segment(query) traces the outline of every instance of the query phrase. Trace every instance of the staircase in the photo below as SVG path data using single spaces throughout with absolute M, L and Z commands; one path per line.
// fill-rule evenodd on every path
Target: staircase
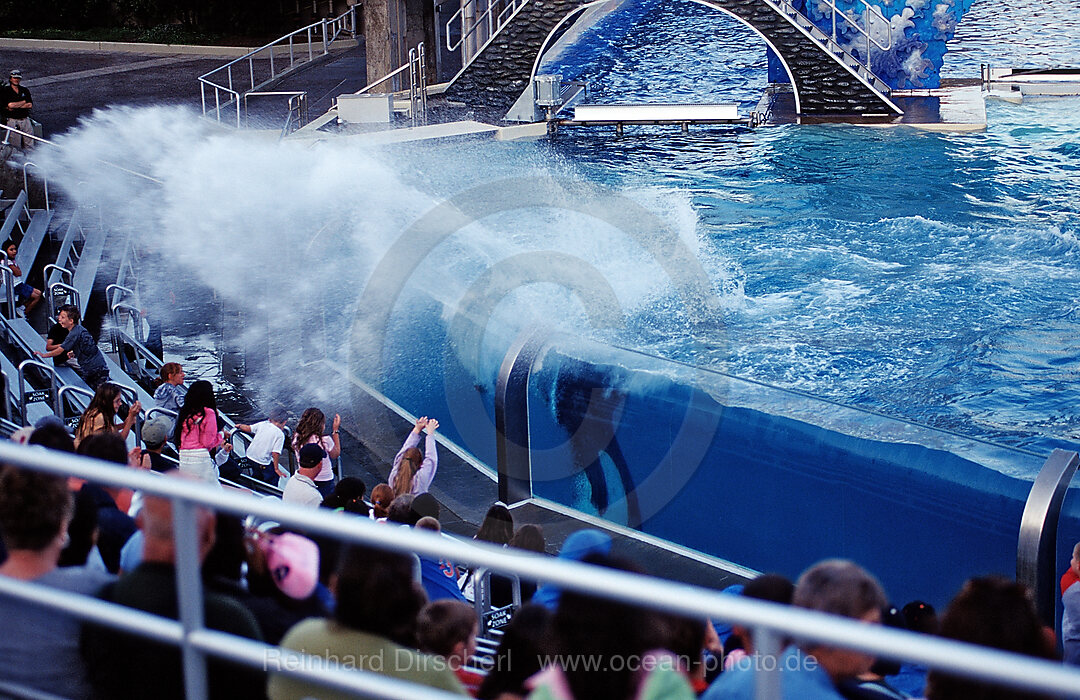
M 868 66 L 843 48 L 835 39 L 820 29 L 787 0 L 706 0 L 708 4 L 735 16 L 753 27 L 770 45 L 785 64 L 795 89 L 798 113 L 810 116 L 829 116 L 883 114 L 901 115 L 904 111 L 891 100 L 889 86 L 870 70 Z M 848 21 L 843 15 L 834 9 L 834 15 Z
M 787 0 L 702 0 L 706 3 L 746 23 L 762 36 L 787 67 L 794 88 L 797 110 L 800 115 L 828 117 L 835 116 L 899 115 L 904 111 L 890 98 L 890 87 L 861 60 L 846 50 L 831 36 L 818 27 Z M 583 7 L 585 0 L 517 0 L 494 19 L 486 13 L 478 17 L 474 25 L 461 27 L 461 36 L 471 36 L 479 25 L 487 40 L 463 60 L 464 67 L 451 82 L 446 95 L 452 99 L 505 112 L 529 86 L 539 53 L 550 44 L 549 37 L 558 27 L 569 27 L 568 17 Z M 833 6 L 833 16 L 867 34 L 834 7 L 832 0 L 823 0 L 826 6 Z M 465 51 L 465 41 L 447 48 Z M 459 14 L 450 21 L 464 22 Z

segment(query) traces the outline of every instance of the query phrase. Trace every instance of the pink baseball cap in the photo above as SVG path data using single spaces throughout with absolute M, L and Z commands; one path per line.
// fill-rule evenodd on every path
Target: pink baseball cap
M 280 591 L 291 598 L 301 600 L 310 596 L 314 591 L 318 582 L 319 568 L 319 550 L 315 542 L 303 536 L 291 532 L 260 537 L 259 544 L 265 554 L 269 571 L 274 582 Z

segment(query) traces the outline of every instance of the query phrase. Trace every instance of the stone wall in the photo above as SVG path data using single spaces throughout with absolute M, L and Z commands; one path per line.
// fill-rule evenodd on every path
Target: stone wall
M 710 0 L 709 4 L 745 19 L 770 41 L 784 58 L 793 74 L 792 79 L 800 98 L 802 114 L 826 116 L 891 112 L 886 104 L 871 90 L 829 56 L 798 29 L 760 0 Z M 563 17 L 586 0 L 534 0 L 524 7 L 481 54 L 454 82 L 446 94 L 452 100 L 489 108 L 505 113 L 527 87 L 533 65 L 545 38 Z

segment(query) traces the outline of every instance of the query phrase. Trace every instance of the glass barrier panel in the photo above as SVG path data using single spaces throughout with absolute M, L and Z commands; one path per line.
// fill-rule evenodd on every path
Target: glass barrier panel
M 943 607 L 967 577 L 991 573 L 1014 576 L 1019 522 L 1030 486 L 1046 457 L 909 423 L 800 394 L 589 341 L 561 337 L 543 352 L 529 381 L 529 413 L 534 494 L 756 570 L 779 572 L 793 578 L 809 565 L 826 557 L 851 558 L 878 575 L 896 604 L 919 598 Z M 1075 531 L 1079 513 L 1070 508 L 1063 530 Z

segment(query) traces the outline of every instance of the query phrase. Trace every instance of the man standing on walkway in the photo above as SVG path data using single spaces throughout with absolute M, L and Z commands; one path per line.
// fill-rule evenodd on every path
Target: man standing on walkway
M 29 90 L 21 85 L 21 69 L 12 69 L 9 76 L 10 84 L 0 89 L 0 108 L 6 125 L 28 134 L 34 133 L 30 118 L 30 112 L 33 107 L 32 99 Z M 6 143 L 25 152 L 33 147 L 33 139 L 19 133 L 7 131 L 5 137 Z

